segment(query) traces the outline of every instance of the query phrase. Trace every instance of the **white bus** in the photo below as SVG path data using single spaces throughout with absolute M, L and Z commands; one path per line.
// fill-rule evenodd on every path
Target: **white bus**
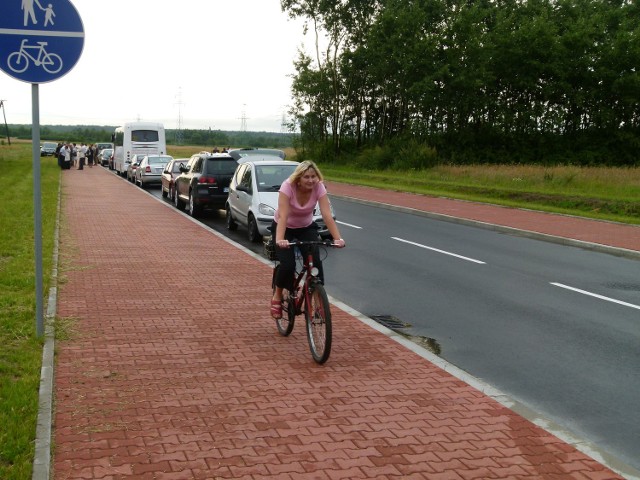
M 166 145 L 165 130 L 163 124 L 155 122 L 129 122 L 115 129 L 113 136 L 114 150 L 113 168 L 120 175 L 125 176 L 132 156 L 138 154 L 146 155 L 149 154 L 166 154 Z

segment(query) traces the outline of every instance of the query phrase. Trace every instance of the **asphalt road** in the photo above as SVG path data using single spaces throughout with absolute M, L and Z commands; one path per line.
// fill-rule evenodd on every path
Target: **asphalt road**
M 330 252 L 325 264 L 328 293 L 366 315 L 378 318 L 432 350 L 444 359 L 615 455 L 624 462 L 640 470 L 640 419 L 637 414 L 637 400 L 640 396 L 640 262 L 594 252 L 388 210 L 333 198 L 333 203 L 348 249 Z M 262 245 L 247 243 L 245 231 L 227 232 L 223 211 L 203 218 L 204 223 L 255 252 L 262 253 Z M 150 193 L 160 196 L 159 190 L 150 189 Z

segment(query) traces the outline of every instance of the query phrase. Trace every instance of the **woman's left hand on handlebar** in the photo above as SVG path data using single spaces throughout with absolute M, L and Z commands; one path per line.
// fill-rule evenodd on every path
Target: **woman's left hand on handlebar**
M 284 239 L 286 240 L 280 240 L 276 241 L 277 246 L 280 248 L 289 248 L 289 244 L 288 240 Z
M 341 238 L 334 240 L 333 245 L 338 248 L 344 248 L 346 245 L 345 241 Z

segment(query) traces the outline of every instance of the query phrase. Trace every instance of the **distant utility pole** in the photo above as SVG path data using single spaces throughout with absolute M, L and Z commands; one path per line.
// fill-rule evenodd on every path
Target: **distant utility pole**
M 2 108 L 3 112 L 5 126 L 7 139 L 8 145 L 10 145 L 10 139 L 8 127 L 6 118 L 6 114 L 5 110 L 4 103 L 6 100 L 0 100 L 0 108 Z
M 175 136 L 176 144 L 178 145 L 182 145 L 183 140 L 182 123 L 182 119 L 181 108 L 183 104 L 182 97 L 182 91 L 181 86 L 177 95 L 176 96 L 177 100 L 176 103 L 178 106 L 178 111 L 177 128 Z

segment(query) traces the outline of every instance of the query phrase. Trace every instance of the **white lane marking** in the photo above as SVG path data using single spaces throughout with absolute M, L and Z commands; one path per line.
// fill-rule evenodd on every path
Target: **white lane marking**
M 358 229 L 362 229 L 362 227 L 347 223 L 336 220 L 336 223 L 353 228 Z
M 549 282 L 553 285 L 556 286 L 583 294 L 614 303 L 633 308 L 640 310 L 640 306 L 611 298 L 576 288 L 559 283 L 553 282 Z
M 474 259 L 449 252 L 410 241 L 396 237 L 390 237 L 393 239 L 398 241 L 416 246 L 422 248 L 430 250 L 447 255 L 459 258 L 468 261 L 480 264 L 485 264 L 485 262 Z

